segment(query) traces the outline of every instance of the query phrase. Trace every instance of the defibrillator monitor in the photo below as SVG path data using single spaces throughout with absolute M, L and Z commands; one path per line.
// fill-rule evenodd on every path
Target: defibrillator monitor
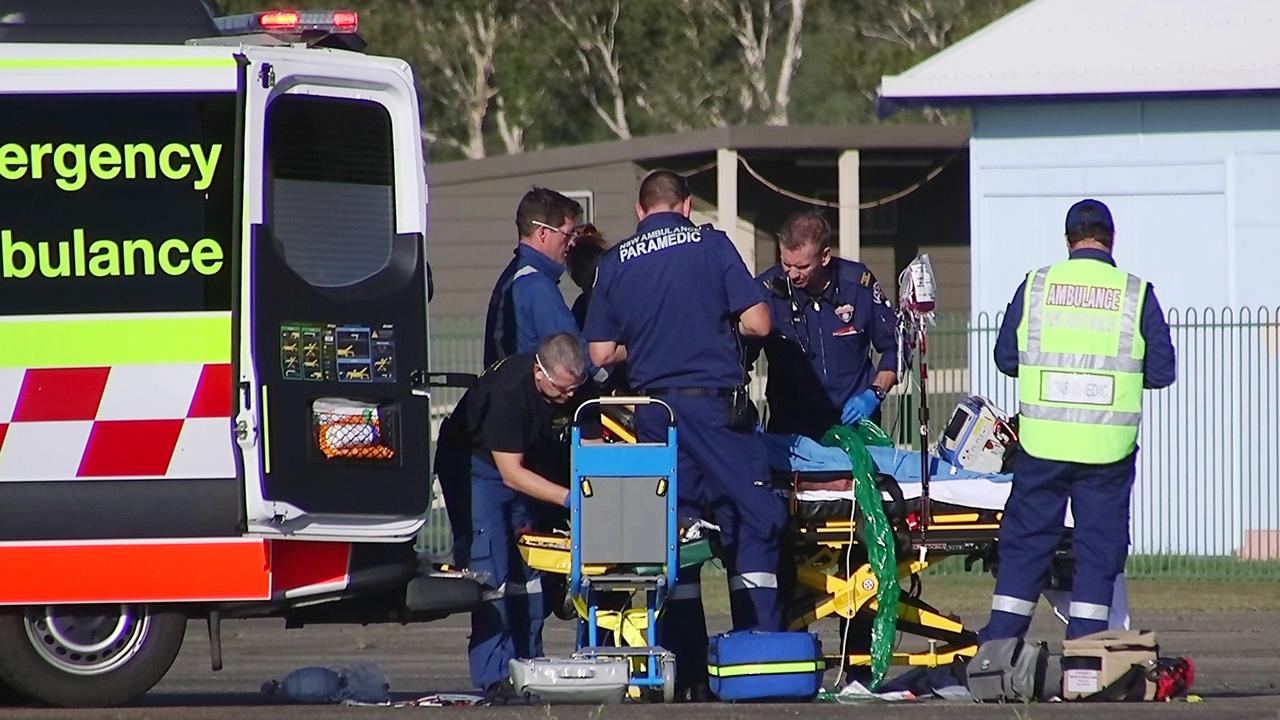
M 971 471 L 996 473 L 1002 470 L 1005 455 L 1013 439 L 1006 413 L 989 400 L 981 396 L 972 395 L 964 398 L 959 402 L 937 444 L 937 453 L 944 460 L 958 467 Z

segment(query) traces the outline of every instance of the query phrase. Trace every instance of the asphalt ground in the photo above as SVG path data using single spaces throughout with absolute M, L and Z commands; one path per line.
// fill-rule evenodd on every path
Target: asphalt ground
M 1280 719 L 1280 586 L 1149 581 L 1132 583 L 1135 626 L 1158 631 L 1163 654 L 1191 656 L 1196 662 L 1198 703 L 1081 705 L 1077 704 L 981 705 L 933 700 L 865 705 L 736 705 L 716 704 L 470 708 L 380 708 L 284 704 L 260 692 L 262 684 L 306 665 L 342 666 L 362 662 L 374 663 L 388 676 L 395 699 L 409 699 L 436 692 L 469 690 L 464 657 L 469 629 L 466 615 L 414 626 L 315 626 L 287 631 L 279 620 L 224 621 L 223 630 L 224 670 L 211 673 L 205 623 L 192 621 L 182 652 L 166 678 L 136 705 L 127 708 L 62 710 L 27 706 L 0 709 L 0 718 L 281 718 L 360 718 L 459 714 L 473 720 L 492 717 L 549 720 L 613 717 L 775 718 L 780 717 L 830 718 L 873 714 L 878 718 L 1074 718 L 1123 719 L 1177 717 Z M 949 604 L 973 627 L 986 619 L 980 608 L 990 590 L 986 580 L 944 578 L 926 586 L 925 598 L 944 608 Z M 552 618 L 545 633 L 549 653 L 564 653 L 572 648 L 571 626 Z M 1042 606 L 1031 634 L 1032 638 L 1061 639 L 1061 625 Z M 839 648 L 833 621 L 819 624 L 827 651 Z M 712 630 L 727 629 L 728 619 L 722 612 L 712 615 Z M 708 597 L 713 611 L 723 598 Z M 835 683 L 835 671 L 827 673 L 828 684 Z M 710 577 L 703 587 L 715 587 Z

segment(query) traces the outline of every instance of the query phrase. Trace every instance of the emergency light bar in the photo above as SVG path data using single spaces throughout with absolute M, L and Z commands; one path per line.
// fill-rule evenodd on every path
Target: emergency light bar
M 358 29 L 358 13 L 350 10 L 312 11 L 275 10 L 255 13 L 234 15 L 216 18 L 215 22 L 223 35 L 233 35 L 263 32 L 274 34 L 290 34 L 288 35 L 323 33 L 356 33 Z

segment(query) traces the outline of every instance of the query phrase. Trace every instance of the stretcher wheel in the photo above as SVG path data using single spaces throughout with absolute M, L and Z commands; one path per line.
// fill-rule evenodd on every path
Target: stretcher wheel
M 674 702 L 676 694 L 675 665 L 674 659 L 666 658 L 662 665 L 662 672 L 663 684 L 661 688 L 649 688 L 646 692 L 644 698 L 647 702 L 669 704 Z

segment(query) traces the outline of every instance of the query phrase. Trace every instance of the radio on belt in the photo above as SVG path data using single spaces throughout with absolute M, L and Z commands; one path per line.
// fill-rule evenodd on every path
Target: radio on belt
M 977 395 L 970 395 L 960 400 L 937 445 L 937 453 L 944 460 L 954 465 L 971 471 L 996 473 L 1002 471 L 1007 451 L 1018 438 L 1009 423 L 1008 415 L 988 399 Z

